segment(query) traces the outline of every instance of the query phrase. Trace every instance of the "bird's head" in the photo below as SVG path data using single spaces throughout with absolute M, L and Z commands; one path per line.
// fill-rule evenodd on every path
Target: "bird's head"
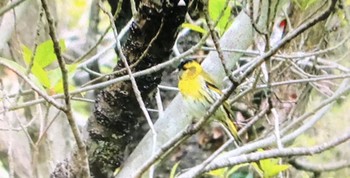
M 184 79 L 188 78 L 189 79 L 193 78 L 199 75 L 202 71 L 203 70 L 200 64 L 195 60 L 184 60 L 179 64 L 178 69 L 180 72 L 180 78 Z

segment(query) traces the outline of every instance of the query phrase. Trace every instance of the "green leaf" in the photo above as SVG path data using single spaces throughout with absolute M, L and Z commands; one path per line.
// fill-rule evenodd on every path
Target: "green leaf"
M 11 60 L 9 60 L 5 58 L 0 57 L 0 64 L 6 66 L 8 68 L 15 70 L 20 73 L 24 75 L 25 75 L 26 68 L 25 70 L 25 68 L 21 66 L 17 63 Z
M 22 52 L 24 61 L 28 64 L 29 64 L 32 56 L 33 55 L 31 50 L 27 47 L 26 46 L 22 46 Z
M 281 172 L 287 170 L 289 167 L 289 165 L 281 164 L 278 163 L 278 159 L 274 159 L 270 158 L 271 159 L 267 159 L 261 160 L 259 161 L 261 169 L 264 173 L 264 177 L 272 177 L 277 175 Z
M 262 174 L 264 178 L 269 178 L 277 175 L 281 172 L 287 170 L 290 166 L 291 165 L 281 164 L 277 163 L 279 162 L 278 159 L 268 158 L 270 159 L 264 159 L 259 161 L 259 165 L 256 163 L 251 163 L 252 166 L 261 177 Z M 265 150 L 261 149 L 258 149 L 258 152 L 262 152 Z
M 226 0 L 209 0 L 208 8 L 209 12 L 209 15 L 213 21 L 216 21 L 218 18 L 220 14 L 224 9 Z M 223 16 L 221 18 L 218 23 L 217 28 L 220 32 L 221 35 L 224 31 L 225 31 L 229 21 L 231 13 L 231 6 L 228 6 L 224 12 Z
M 34 58 L 33 67 L 32 65 L 31 71 L 36 77 L 38 79 L 42 86 L 46 87 L 46 88 L 50 87 L 50 81 L 45 70 L 37 63 L 36 58 Z M 29 65 L 31 59 L 33 54 L 31 50 L 27 47 L 26 46 L 22 46 L 22 50 L 23 56 L 24 61 Z
M 255 172 L 261 177 L 263 177 L 263 173 L 264 175 L 263 170 L 260 169 L 259 165 L 255 162 L 254 162 L 249 165 L 253 166 L 251 167 L 254 168 Z
M 64 92 L 63 84 L 63 80 L 61 78 L 54 86 L 54 87 L 49 89 L 51 95 L 54 94 L 59 94 Z M 71 91 L 75 89 L 75 86 L 70 84 L 69 83 L 68 89 Z
M 56 54 L 55 54 L 52 40 L 48 40 L 38 45 L 35 55 L 34 60 L 34 64 L 36 64 L 42 68 L 44 68 L 51 64 L 56 60 Z M 33 54 L 33 53 L 28 47 L 24 46 L 22 48 L 23 52 L 23 56 L 26 63 L 29 64 L 31 58 Z M 64 40 L 60 40 L 59 43 L 61 50 L 61 52 L 64 52 L 66 49 L 65 42 Z
M 26 69 L 22 66 L 15 62 L 11 60 L 9 60 L 5 58 L 0 57 L 0 65 L 3 65 L 10 69 L 15 71 L 19 73 L 24 76 L 26 76 Z M 41 83 L 36 76 L 33 75 L 29 75 L 29 79 L 33 82 L 33 84 L 37 86 L 41 91 L 46 92 L 44 88 L 43 88 Z
M 62 76 L 60 68 L 58 68 L 48 71 L 48 75 L 51 82 L 51 86 L 49 90 L 51 94 L 63 93 L 63 83 Z M 71 81 L 78 65 L 79 64 L 73 64 L 69 65 L 66 65 L 66 66 L 68 73 L 68 80 Z M 75 89 L 74 85 L 69 85 L 69 89 L 71 90 Z M 68 82 L 71 83 L 73 82 Z
M 206 30 L 201 27 L 200 26 L 188 23 L 183 23 L 182 26 L 184 28 L 188 28 L 194 31 L 204 34 L 206 33 Z
M 281 172 L 285 171 L 286 170 L 290 167 L 289 165 L 281 164 L 282 165 L 277 164 L 274 164 L 270 165 L 268 167 L 262 168 L 264 171 L 264 177 L 272 177 L 277 175 Z
M 317 0 L 294 0 L 294 2 L 297 6 L 303 10 L 306 10 L 307 9 L 317 2 Z
M 50 81 L 50 80 L 47 73 L 43 68 L 39 66 L 35 63 L 34 63 L 31 70 L 34 76 L 35 75 L 37 77 L 40 82 L 44 87 L 49 88 L 51 84 Z
M 34 74 L 41 84 L 43 86 L 47 88 L 50 88 L 52 84 L 51 80 L 52 79 L 47 76 L 49 75 L 47 71 L 46 72 L 44 68 L 51 64 L 56 60 L 56 54 L 55 54 L 52 40 L 48 40 L 38 45 L 34 58 L 33 65 L 30 71 Z M 28 47 L 24 46 L 22 48 L 23 53 L 23 57 L 26 63 L 29 64 L 31 59 L 33 55 L 33 53 Z M 64 40 L 60 40 L 59 43 L 62 53 L 66 48 Z
M 180 161 L 179 161 L 175 164 L 174 165 L 171 170 L 169 178 L 175 178 L 177 168 L 178 168 Z
M 51 64 L 57 59 L 55 54 L 52 40 L 48 40 L 39 45 L 37 48 L 36 54 L 34 59 L 34 63 L 38 64 L 40 67 L 44 68 Z M 59 44 L 61 48 L 61 52 L 64 52 L 66 48 L 64 40 L 60 40 L 59 43 Z
M 222 178 L 226 177 L 224 176 L 227 171 L 227 167 L 223 168 L 217 169 L 211 171 L 205 174 L 207 174 L 213 176 L 217 178 Z

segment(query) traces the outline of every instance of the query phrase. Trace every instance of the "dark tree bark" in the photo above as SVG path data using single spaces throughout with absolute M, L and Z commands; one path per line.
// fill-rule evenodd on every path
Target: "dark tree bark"
M 92 174 L 97 177 L 105 177 L 109 175 L 121 164 L 125 155 L 125 149 L 129 149 L 139 141 L 145 133 L 140 127 L 142 120 L 145 120 L 134 94 L 130 81 L 127 81 L 114 84 L 101 91 L 97 98 L 95 106 L 94 117 L 90 118 L 88 128 L 89 134 L 91 139 L 90 144 L 90 165 Z M 138 14 L 129 31 L 129 35 L 123 47 L 123 51 L 130 65 L 139 60 L 141 61 L 131 70 L 134 72 L 146 69 L 155 65 L 163 62 L 168 58 L 177 35 L 178 27 L 183 23 L 187 7 L 185 6 L 177 6 L 178 1 L 165 1 L 160 4 L 147 0 L 145 0 L 139 3 Z M 146 103 L 150 101 L 150 96 L 161 80 L 162 71 L 136 78 L 136 82 L 143 98 Z M 122 12 L 123 16 L 119 17 L 131 16 L 129 8 L 123 8 L 128 5 L 129 1 L 124 0 L 122 9 L 129 12 Z M 120 60 L 114 70 L 119 70 L 125 68 Z M 112 6 L 112 10 L 116 10 L 117 1 L 108 0 Z M 127 74 L 126 71 L 111 77 L 112 78 Z M 119 30 L 121 26 L 117 19 L 116 22 Z M 142 60 L 140 58 L 147 48 L 147 50 Z

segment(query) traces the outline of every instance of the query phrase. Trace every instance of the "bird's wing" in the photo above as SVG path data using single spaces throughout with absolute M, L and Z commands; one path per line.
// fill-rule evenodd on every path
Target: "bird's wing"
M 210 76 L 209 74 L 203 71 L 201 75 L 202 75 L 205 81 L 207 87 L 218 94 L 221 95 L 223 94 L 221 90 L 216 86 L 214 81 Z
M 223 118 L 218 118 L 219 121 L 223 123 L 230 132 L 237 142 L 241 142 L 241 140 L 238 135 L 236 127 L 233 121 L 234 120 L 234 113 L 228 103 L 225 100 L 222 105 L 222 112 L 224 112 Z M 212 102 L 216 100 L 224 93 L 214 84 L 214 80 L 212 80 L 208 73 L 203 72 L 202 75 L 204 79 L 206 86 L 212 93 L 208 95 L 206 93 L 205 96 L 207 97 L 205 97 L 209 103 L 214 103 Z
M 213 79 L 211 78 L 209 74 L 203 71 L 202 75 L 205 80 L 206 85 L 207 87 L 221 96 L 224 93 L 213 83 L 215 83 Z M 229 117 L 233 118 L 234 114 L 231 108 L 227 102 L 224 102 L 223 104 L 225 112 L 227 113 Z

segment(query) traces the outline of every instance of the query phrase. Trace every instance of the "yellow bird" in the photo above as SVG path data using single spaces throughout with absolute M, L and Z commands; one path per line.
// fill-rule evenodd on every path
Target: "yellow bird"
M 204 116 L 210 107 L 215 101 L 219 99 L 223 92 L 215 86 L 213 79 L 206 73 L 198 62 L 194 60 L 186 60 L 181 62 L 178 68 L 180 72 L 178 87 L 181 94 L 182 94 L 185 106 L 188 110 L 189 114 L 198 119 Z M 228 103 L 224 102 L 211 117 L 211 119 L 215 119 L 223 124 L 230 132 L 236 141 L 240 142 L 240 138 L 238 137 L 237 130 L 232 120 L 233 117 L 232 112 L 229 107 Z

